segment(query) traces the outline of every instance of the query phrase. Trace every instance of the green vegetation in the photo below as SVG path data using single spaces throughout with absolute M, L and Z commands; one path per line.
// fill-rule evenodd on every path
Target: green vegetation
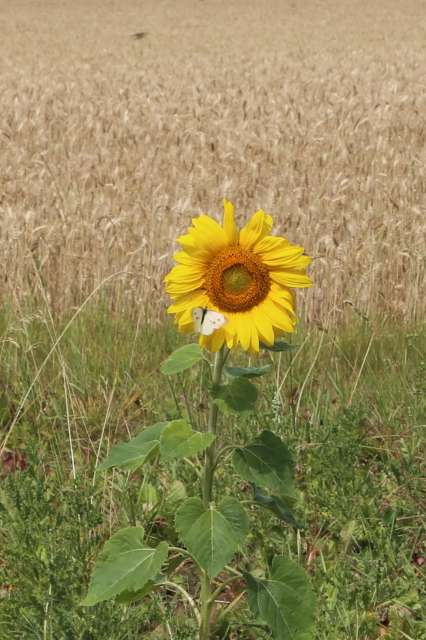
M 143 472 L 94 472 L 115 444 L 138 434 L 142 426 L 208 412 L 198 371 L 185 371 L 183 385 L 160 374 L 160 364 L 182 341 L 171 326 L 136 326 L 120 314 L 112 315 L 100 306 L 84 309 L 52 350 L 67 321 L 57 324 L 47 315 L 4 311 L 0 317 L 0 437 L 10 433 L 0 467 L 0 639 L 134 640 L 138 638 L 194 640 L 195 624 L 186 600 L 172 589 L 135 604 L 102 602 L 90 608 L 78 606 L 86 595 L 93 564 L 106 540 L 120 527 L 143 527 L 146 537 L 178 539 L 173 517 L 187 495 L 183 484 L 195 482 L 197 467 L 165 458 L 159 471 L 145 466 Z M 424 458 L 426 402 L 426 327 L 403 328 L 358 320 L 346 331 L 302 330 L 293 339 L 295 351 L 267 352 L 251 361 L 251 366 L 273 365 L 270 373 L 253 381 L 261 391 L 255 410 L 237 418 L 231 411 L 222 422 L 243 445 L 268 430 L 282 436 L 297 464 L 297 496 L 294 516 L 301 528 L 290 527 L 285 505 L 265 494 L 254 495 L 249 482 L 234 474 L 231 458 L 218 475 L 218 482 L 241 493 L 251 512 L 252 525 L 247 538 L 250 565 L 259 594 L 264 588 L 264 564 L 269 564 L 273 574 L 287 571 L 284 560 L 271 566 L 274 555 L 292 559 L 307 569 L 318 601 L 317 640 L 374 640 L 380 636 L 418 640 L 426 635 L 422 606 L 426 597 L 424 576 L 425 502 L 422 465 Z M 233 609 L 233 626 L 225 615 L 217 638 L 249 640 L 270 636 L 243 612 L 242 599 Z M 179 563 L 172 580 L 194 595 L 195 582 L 192 563 Z M 217 614 L 222 613 L 243 587 L 238 582 L 220 595 Z M 228 366 L 245 366 L 247 359 L 236 357 Z M 268 504 L 269 511 L 259 509 L 255 503 Z

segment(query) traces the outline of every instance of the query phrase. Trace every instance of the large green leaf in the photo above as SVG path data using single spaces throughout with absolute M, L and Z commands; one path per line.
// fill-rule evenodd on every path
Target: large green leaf
M 167 556 L 168 546 L 166 542 L 161 542 L 156 549 L 149 548 L 144 541 L 144 529 L 140 527 L 129 527 L 121 530 L 114 534 L 105 545 L 93 572 L 87 596 L 81 604 L 85 606 L 92 606 L 100 602 L 114 597 L 124 592 L 137 592 L 144 588 L 158 573 Z
M 192 343 L 176 349 L 161 365 L 160 369 L 163 374 L 170 376 L 181 372 L 191 367 L 196 364 L 202 359 L 203 355 L 201 347 L 196 343 Z
M 269 488 L 280 496 L 295 497 L 294 486 L 294 464 L 289 450 L 282 440 L 270 431 L 265 430 L 249 445 L 237 449 L 234 454 L 233 461 L 236 471 L 246 480 L 260 487 Z
M 206 510 L 200 498 L 189 498 L 176 513 L 176 527 L 185 545 L 200 567 L 207 571 L 211 578 L 215 577 L 232 558 L 239 547 L 243 542 L 248 530 L 249 524 L 246 512 L 237 499 L 230 497 L 225 497 L 216 507 L 213 503 Z
M 275 640 L 310 640 L 314 635 L 315 611 L 315 600 L 306 575 L 300 567 L 289 559 L 282 557 L 275 557 L 272 564 L 271 577 L 267 579 L 259 579 L 250 574 L 245 575 L 247 587 L 249 605 L 254 615 L 260 618 L 270 626 Z
M 116 602 L 122 604 L 128 604 L 138 602 L 144 598 L 147 595 L 151 593 L 160 588 L 164 585 L 165 578 L 160 575 L 153 579 L 154 580 L 149 580 L 141 590 L 135 591 L 124 591 L 119 594 L 116 598 Z
M 98 470 L 104 470 L 114 466 L 133 471 L 142 465 L 146 462 L 152 459 L 159 449 L 160 437 L 163 430 L 168 423 L 162 422 L 146 428 L 137 436 L 127 442 L 121 443 L 113 447 L 107 458 L 99 465 Z
M 278 352 L 288 352 L 293 351 L 297 349 L 297 345 L 290 344 L 279 338 L 273 345 L 267 345 L 263 343 L 260 343 L 261 348 L 269 351 Z
M 254 498 L 257 503 L 271 511 L 276 516 L 280 519 L 296 529 L 302 529 L 303 527 L 295 518 L 287 502 L 276 496 L 272 495 L 272 496 L 265 493 L 258 487 L 254 486 Z
M 253 410 L 258 394 L 256 387 L 246 379 L 241 377 L 236 377 L 231 383 L 214 387 L 212 393 L 215 402 L 224 412 L 239 413 Z
M 206 449 L 213 441 L 215 436 L 210 433 L 203 433 L 192 430 L 191 426 L 185 420 L 174 420 L 167 425 L 161 434 L 160 445 L 160 451 L 162 458 L 168 459 L 190 457 Z
M 225 367 L 225 371 L 229 376 L 234 377 L 254 378 L 259 377 L 267 373 L 271 370 L 272 366 L 270 363 L 266 365 L 261 367 L 247 367 L 249 368 L 241 367 Z

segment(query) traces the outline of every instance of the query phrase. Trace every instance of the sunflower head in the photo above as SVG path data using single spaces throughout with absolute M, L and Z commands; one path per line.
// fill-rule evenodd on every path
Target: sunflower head
M 293 332 L 296 324 L 294 288 L 309 287 L 312 283 L 305 270 L 312 260 L 304 252 L 303 247 L 292 244 L 284 238 L 269 235 L 272 228 L 272 218 L 262 210 L 257 211 L 241 230 L 237 229 L 234 218 L 234 206 L 224 199 L 224 214 L 222 226 L 205 214 L 194 218 L 187 234 L 177 239 L 182 249 L 175 254 L 176 265 L 165 278 L 166 289 L 173 301 L 167 312 L 175 314 L 179 329 L 184 332 L 192 332 L 194 328 L 192 312 L 194 308 L 201 307 L 222 313 L 227 322 L 210 336 L 200 335 L 200 344 L 215 352 L 226 343 L 229 349 L 240 345 L 243 349 L 258 352 L 260 341 L 272 346 L 277 336 L 285 332 Z

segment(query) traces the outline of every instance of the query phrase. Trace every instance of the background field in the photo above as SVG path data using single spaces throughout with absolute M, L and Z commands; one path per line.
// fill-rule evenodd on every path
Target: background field
M 426 82 L 425 65 L 426 5 L 424 1 L 349 2 L 224 0 L 120 2 L 32 2 L 0 2 L 0 125 L 1 261 L 8 266 L 1 280 L 1 294 L 22 300 L 35 295 L 34 264 L 42 266 L 45 286 L 54 311 L 80 303 L 104 278 L 120 272 L 108 285 L 112 306 L 124 303 L 137 314 L 142 303 L 147 314 L 156 317 L 165 309 L 161 278 L 170 265 L 172 241 L 186 228 L 192 216 L 204 211 L 220 217 L 224 195 L 236 204 L 241 218 L 261 207 L 277 217 L 278 229 L 316 258 L 312 271 L 316 284 L 302 306 L 309 320 L 328 325 L 354 316 L 348 300 L 366 314 L 379 312 L 410 321 L 423 317 L 426 297 L 419 292 L 425 277 Z M 132 39 L 131 34 L 147 32 L 143 39 Z
M 182 340 L 165 318 L 166 298 L 161 280 L 172 264 L 173 242 L 199 212 L 220 216 L 223 196 L 235 202 L 240 222 L 259 207 L 274 215 L 276 229 L 316 258 L 310 271 L 316 285 L 299 296 L 301 326 L 293 340 L 299 347 L 295 357 L 273 357 L 274 373 L 262 386 L 262 400 L 254 416 L 225 426 L 243 440 L 267 427 L 285 434 L 298 462 L 298 517 L 305 526 L 299 534 L 266 515 L 254 515 L 250 542 L 260 550 L 251 560 L 262 565 L 277 551 L 298 559 L 308 571 L 318 598 L 318 640 L 426 639 L 424 436 L 426 417 L 425 239 L 426 221 L 426 1 L 273 0 L 58 1 L 0 0 L 0 300 L 0 444 L 6 445 L 0 459 L 0 640 L 194 640 L 195 631 L 185 606 L 169 593 L 138 609 L 105 604 L 89 610 L 78 607 L 102 543 L 117 527 L 140 522 L 151 529 L 170 522 L 182 496 L 182 481 L 195 482 L 190 470 L 174 467 L 146 477 L 142 489 L 118 474 L 95 476 L 95 466 L 115 441 L 126 438 L 159 419 L 176 417 L 176 407 L 159 372 L 159 364 Z M 177 392 L 205 420 L 196 376 Z M 217 640 L 258 640 L 249 627 L 234 627 Z M 228 467 L 220 479 L 224 487 L 247 491 Z M 191 574 L 182 573 L 178 578 L 191 590 Z M 241 624 L 248 621 L 242 609 L 235 612 Z

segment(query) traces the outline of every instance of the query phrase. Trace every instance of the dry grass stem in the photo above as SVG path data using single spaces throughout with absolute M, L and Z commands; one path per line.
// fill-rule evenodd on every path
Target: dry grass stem
M 241 219 L 261 207 L 275 216 L 280 231 L 316 257 L 311 271 L 317 286 L 304 294 L 303 309 L 308 321 L 326 325 L 347 321 L 357 311 L 366 317 L 379 313 L 410 322 L 423 317 L 426 309 L 425 283 L 426 211 L 426 87 L 424 35 L 424 1 L 339 2 L 234 0 L 118 2 L 11 2 L 0 0 L 0 214 L 1 218 L 0 257 L 3 267 L 0 296 L 23 303 L 36 296 L 33 264 L 36 260 L 54 314 L 79 306 L 104 279 L 119 271 L 124 276 L 110 280 L 106 293 L 111 309 L 126 309 L 137 318 L 142 306 L 145 318 L 162 318 L 166 302 L 161 279 L 170 266 L 173 238 L 188 227 L 191 217 L 203 211 L 220 216 L 223 196 L 235 202 Z

